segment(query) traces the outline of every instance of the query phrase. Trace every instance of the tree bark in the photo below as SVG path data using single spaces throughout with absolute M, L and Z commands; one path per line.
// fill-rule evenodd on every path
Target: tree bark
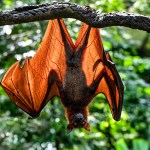
M 72 3 L 65 3 L 56 2 L 49 4 L 33 5 L 29 6 L 19 7 L 13 10 L 4 12 L 0 11 L 0 26 L 6 25 L 10 25 L 24 23 L 37 21 L 53 19 L 58 18 L 74 18 L 86 23 L 94 27 L 98 28 L 102 28 L 112 26 L 121 26 L 128 27 L 134 29 L 144 30 L 145 31 L 150 32 L 150 17 L 137 14 L 134 14 L 125 12 L 121 12 L 105 13 L 103 14 L 93 9 L 88 6 L 80 6 L 76 4 Z

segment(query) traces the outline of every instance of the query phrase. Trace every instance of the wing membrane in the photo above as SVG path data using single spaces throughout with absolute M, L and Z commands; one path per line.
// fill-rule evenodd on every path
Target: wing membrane
M 105 53 L 103 49 L 102 41 L 100 35 L 99 30 L 95 28 L 89 28 L 89 26 L 85 24 L 83 24 L 80 31 L 79 36 L 79 37 L 76 42 L 76 47 L 80 47 L 82 44 L 86 39 L 84 38 L 88 33 L 90 31 L 88 39 L 86 48 L 84 50 L 82 58 L 82 69 L 86 77 L 87 81 L 87 86 L 94 89 L 96 88 L 95 94 L 93 95 L 97 95 L 99 93 L 103 93 L 106 97 L 110 107 L 113 117 L 115 120 L 119 120 L 120 118 L 123 100 L 123 84 L 115 66 L 115 65 L 112 61 L 109 54 L 105 55 Z
M 13 65 L 12 66 L 7 72 L 3 78 L 1 84 L 11 99 L 14 103 L 33 117 L 37 117 L 42 109 L 50 99 L 54 96 L 60 96 L 58 88 L 58 83 L 62 83 L 64 80 L 64 76 L 66 69 L 66 50 L 64 44 L 64 40 L 63 36 L 65 36 L 65 42 L 68 43 L 69 49 L 70 51 L 73 47 L 73 43 L 70 37 L 63 21 L 64 20 L 58 20 L 56 19 L 49 22 L 48 26 L 40 46 L 35 55 L 30 61 L 27 57 L 25 63 L 21 69 L 20 65 L 19 61 Z

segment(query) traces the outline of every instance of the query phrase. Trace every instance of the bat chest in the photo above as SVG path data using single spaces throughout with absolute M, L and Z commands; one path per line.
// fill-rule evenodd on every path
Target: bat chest
M 80 67 L 74 66 L 72 66 L 67 68 L 66 74 L 63 86 L 64 98 L 70 100 L 68 101 L 73 101 L 79 103 L 77 102 L 82 102 L 82 104 L 85 98 L 86 100 L 86 88 L 87 88 L 86 84 L 86 80 L 85 76 Z

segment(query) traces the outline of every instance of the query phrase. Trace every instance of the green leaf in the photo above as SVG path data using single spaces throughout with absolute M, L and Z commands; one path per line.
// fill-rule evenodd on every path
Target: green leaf
M 142 139 L 134 139 L 132 143 L 133 147 L 133 150 L 148 150 L 149 148 L 148 142 Z
M 128 146 L 127 145 L 124 140 L 125 139 L 121 139 L 117 141 L 115 145 L 116 150 L 129 150 Z

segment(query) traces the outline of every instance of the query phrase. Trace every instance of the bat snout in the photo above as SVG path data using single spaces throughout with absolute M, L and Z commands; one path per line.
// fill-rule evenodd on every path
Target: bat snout
M 75 114 L 74 114 L 72 119 L 67 126 L 67 133 L 69 133 L 75 128 L 83 128 L 87 130 L 88 131 L 90 131 L 90 126 L 88 122 L 87 123 L 87 119 L 85 115 L 81 113 L 77 113 Z
M 73 122 L 74 126 L 84 126 L 85 122 L 86 124 L 86 119 L 84 115 L 80 113 L 77 113 L 74 118 L 74 124 Z

